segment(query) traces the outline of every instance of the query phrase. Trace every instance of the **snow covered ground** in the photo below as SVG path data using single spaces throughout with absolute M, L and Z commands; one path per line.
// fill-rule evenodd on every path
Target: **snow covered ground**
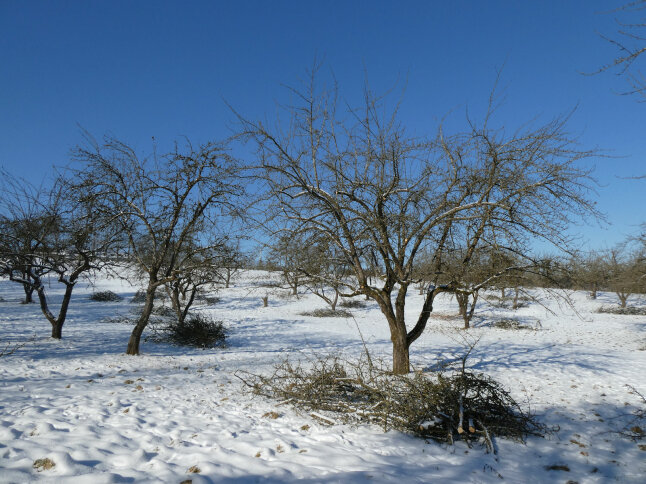
M 481 338 L 469 363 L 502 382 L 518 401 L 528 401 L 541 422 L 559 429 L 545 438 L 530 438 L 526 445 L 498 439 L 498 456 L 460 443 L 448 447 L 396 432 L 385 433 L 375 427 L 327 426 L 289 407 L 245 393 L 234 372 L 239 369 L 267 373 L 282 357 L 305 358 L 314 354 L 340 353 L 352 359 L 362 352 L 361 332 L 372 355 L 389 358 L 391 350 L 386 324 L 374 302 L 352 311 L 354 318 L 315 318 L 299 314 L 325 304 L 310 293 L 297 299 L 273 294 L 278 290 L 260 287 L 271 275 L 250 271 L 237 280 L 233 288 L 220 290 L 218 304 L 198 308 L 226 322 L 231 331 L 227 349 L 201 350 L 143 342 L 141 357 L 124 355 L 131 326 L 103 321 L 106 317 L 129 313 L 134 307 L 127 300 L 136 290 L 117 280 L 97 280 L 96 290 L 110 289 L 126 297 L 122 303 L 97 303 L 87 297 L 96 289 L 85 284 L 77 287 L 61 342 L 49 338 L 50 328 L 36 305 L 20 305 L 21 286 L 0 280 L 0 352 L 5 345 L 26 344 L 11 355 L 0 357 L 0 482 L 72 482 L 76 483 L 141 482 L 245 483 L 256 482 L 460 482 L 561 483 L 646 482 L 646 452 L 638 444 L 616 433 L 627 421 L 626 416 L 640 407 L 640 400 L 626 385 L 631 385 L 646 395 L 646 317 L 596 314 L 598 306 L 616 304 L 613 295 L 603 294 L 593 302 L 580 292 L 573 295 L 577 312 L 546 297 L 543 301 L 555 314 L 534 303 L 517 311 L 495 308 L 484 302 L 477 308 L 473 328 L 463 332 L 454 299 L 441 297 L 425 333 L 412 347 L 411 356 L 415 368 L 427 368 L 462 355 L 466 342 Z M 491 322 L 511 316 L 537 326 L 537 331 L 496 329 Z M 35 459 L 50 458 L 56 466 L 40 472 L 32 467 Z M 409 295 L 410 321 L 421 306 L 421 295 Z M 263 309 L 261 297 L 270 291 L 269 307 Z M 55 295 L 58 289 L 54 283 L 49 291 Z

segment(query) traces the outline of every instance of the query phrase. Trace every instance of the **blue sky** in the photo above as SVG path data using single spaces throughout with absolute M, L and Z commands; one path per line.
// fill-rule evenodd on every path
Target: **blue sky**
M 144 151 L 151 149 L 151 137 L 164 143 L 185 135 L 197 142 L 229 136 L 233 120 L 225 101 L 250 118 L 269 116 L 286 94 L 281 84 L 295 83 L 318 56 L 337 77 L 343 96 L 351 101 L 360 94 L 365 70 L 375 91 L 407 85 L 401 113 L 404 124 L 416 134 L 434 133 L 439 120 L 449 113 L 449 125 L 462 126 L 466 109 L 477 116 L 482 110 L 499 68 L 504 65 L 501 83 L 506 101 L 496 119 L 510 129 L 537 116 L 544 121 L 578 106 L 570 122 L 571 133 L 580 137 L 582 148 L 600 148 L 613 157 L 594 160 L 599 185 L 597 202 L 614 225 L 600 228 L 596 224 L 576 228 L 596 247 L 608 246 L 637 231 L 637 224 L 646 221 L 646 182 L 624 178 L 646 173 L 646 104 L 616 93 L 627 87 L 622 79 L 610 73 L 583 76 L 613 59 L 616 51 L 596 34 L 615 32 L 614 14 L 601 13 L 626 3 L 621 1 L 323 1 L 184 1 L 0 1 L 0 167 L 37 183 L 51 171 L 51 166 L 68 164 L 70 148 L 81 142 L 80 125 L 98 138 L 108 132 Z

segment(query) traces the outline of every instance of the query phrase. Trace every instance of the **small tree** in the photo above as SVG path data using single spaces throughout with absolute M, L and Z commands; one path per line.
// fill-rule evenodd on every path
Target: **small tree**
M 189 261 L 196 254 L 202 253 L 207 248 L 194 242 L 203 240 L 206 233 L 212 233 L 218 229 L 217 220 L 228 215 L 233 209 L 231 198 L 241 190 L 234 185 L 232 175 L 235 171 L 234 160 L 228 155 L 225 144 L 210 143 L 194 148 L 188 141 L 184 149 L 177 147 L 167 155 L 159 156 L 155 153 L 149 158 L 140 158 L 132 147 L 109 136 L 100 144 L 88 137 L 88 146 L 75 149 L 75 158 L 86 165 L 81 174 L 83 180 L 82 187 L 101 213 L 112 220 L 117 230 L 125 234 L 129 259 L 146 275 L 146 284 L 144 308 L 131 334 L 126 353 L 130 355 L 139 355 L 140 338 L 148 323 L 153 307 L 155 293 L 159 287 L 175 282 L 187 270 L 181 261 Z
M 592 251 L 586 254 L 578 254 L 573 257 L 570 264 L 575 283 L 578 287 L 588 291 L 591 299 L 597 299 L 598 291 L 607 288 L 609 275 L 608 266 L 606 259 L 607 256 L 600 252 Z
M 230 256 L 229 247 L 224 244 L 213 241 L 200 248 L 194 244 L 189 244 L 186 257 L 180 256 L 177 264 L 176 277 L 165 285 L 170 298 L 172 307 L 176 315 L 178 324 L 183 325 L 193 304 L 200 290 L 206 287 L 210 287 L 227 279 L 227 273 L 223 266 L 223 258 L 226 262 Z
M 606 258 L 606 269 L 608 276 L 608 286 L 611 291 L 615 292 L 619 300 L 620 307 L 625 309 L 629 297 L 633 294 L 641 292 L 646 285 L 643 282 L 640 271 L 643 266 L 640 262 L 640 252 L 630 251 L 630 247 L 627 243 L 623 243 L 608 251 Z
M 305 263 L 298 269 L 303 275 L 303 284 L 314 294 L 322 299 L 330 306 L 331 310 L 335 311 L 340 297 L 346 284 L 346 280 L 350 274 L 350 269 L 345 259 L 336 246 L 329 241 L 318 237 L 313 237 L 307 240 L 302 252 Z
M 306 252 L 305 242 L 300 232 L 293 230 L 286 234 L 280 235 L 274 242 L 270 249 L 269 257 L 272 264 L 280 270 L 282 279 L 290 289 L 293 296 L 298 296 L 298 291 L 303 281 L 303 272 L 302 268 L 306 266 L 308 262 Z
M 14 191 L 9 193 L 16 197 L 10 196 L 4 199 L 5 212 L 0 220 L 0 271 L 14 281 L 22 284 L 28 301 L 33 291 L 37 293 L 42 313 L 52 326 L 52 338 L 60 339 L 74 288 L 80 277 L 89 272 L 100 268 L 115 240 L 115 234 L 107 230 L 93 204 L 81 199 L 74 186 L 61 176 L 55 182 L 50 190 L 35 190 L 28 183 L 12 179 Z M 58 313 L 52 312 L 45 284 L 47 277 L 54 278 L 65 287 L 63 298 Z
M 218 255 L 217 260 L 219 261 L 220 269 L 217 273 L 225 288 L 229 288 L 232 278 L 242 270 L 248 263 L 248 259 L 240 249 L 239 245 L 230 242 L 223 245 L 218 251 Z

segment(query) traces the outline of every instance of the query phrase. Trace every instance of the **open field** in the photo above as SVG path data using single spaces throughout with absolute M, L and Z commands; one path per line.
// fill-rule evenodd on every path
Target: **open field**
M 542 305 L 535 303 L 514 311 L 479 302 L 470 331 L 464 331 L 454 298 L 440 295 L 425 334 L 411 347 L 411 362 L 417 370 L 429 370 L 460 358 L 469 342 L 480 338 L 468 364 L 502 382 L 519 402 L 527 402 L 540 421 L 555 430 L 545 438 L 532 437 L 524 444 L 497 439 L 498 455 L 486 454 L 483 447 L 446 446 L 375 427 L 327 426 L 304 412 L 244 392 L 234 371 L 269 372 L 281 358 L 304 359 L 332 353 L 355 359 L 363 350 L 362 336 L 372 356 L 388 359 L 392 350 L 386 324 L 374 301 L 350 310 L 352 318 L 317 318 L 300 314 L 326 305 L 311 293 L 294 298 L 265 287 L 273 275 L 250 270 L 237 279 L 232 288 L 219 290 L 217 304 L 195 308 L 225 322 L 231 332 L 225 349 L 199 350 L 145 341 L 139 358 L 124 354 L 131 326 L 104 320 L 134 310 L 129 300 L 137 289 L 115 280 L 97 280 L 94 287 L 82 283 L 76 288 L 61 342 L 49 338 L 50 328 L 36 304 L 21 306 L 22 288 L 17 284 L 0 280 L 0 348 L 26 343 L 13 354 L 0 357 L 0 482 L 72 482 L 76 483 L 141 482 L 286 482 L 423 482 L 642 483 L 646 472 L 646 447 L 617 433 L 644 404 L 629 386 L 646 395 L 646 316 L 597 314 L 598 307 L 616 304 L 613 294 L 603 293 L 594 302 L 581 292 L 571 294 L 577 311 L 542 294 Z M 107 288 L 125 297 L 122 302 L 93 302 L 88 299 L 93 291 Z M 511 318 L 532 329 L 511 330 L 494 327 L 495 322 Z M 413 291 L 406 306 L 412 322 L 423 300 Z M 48 458 L 56 464 L 48 470 L 33 468 L 34 460 Z M 644 307 L 646 299 L 634 297 L 628 304 Z M 263 309 L 261 298 L 269 291 L 269 307 Z

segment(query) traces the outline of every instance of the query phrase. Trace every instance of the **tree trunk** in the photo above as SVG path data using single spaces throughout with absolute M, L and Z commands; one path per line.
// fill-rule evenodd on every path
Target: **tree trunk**
M 168 296 L 170 297 L 171 303 L 172 308 L 175 313 L 179 322 L 182 318 L 182 311 L 180 301 L 180 296 L 178 288 L 172 287 L 168 292 Z
M 338 288 L 335 288 L 335 294 L 334 298 L 330 300 L 330 305 L 332 310 L 335 312 L 339 297 L 339 293 Z
M 230 286 L 231 273 L 231 269 L 227 268 L 226 270 L 225 283 L 225 288 L 229 288 Z
M 52 323 L 52 328 L 51 337 L 55 339 L 62 339 L 62 330 L 64 321 L 57 321 L 54 323 Z
M 469 323 L 473 316 L 477 302 L 479 293 L 477 292 L 479 291 L 475 291 L 472 295 L 473 300 L 469 310 L 468 308 L 467 318 L 469 322 Z M 468 297 L 467 300 L 468 302 Z
M 470 329 L 470 319 L 468 309 L 468 305 L 469 295 L 464 293 L 456 293 L 455 296 L 458 303 L 459 309 L 459 315 L 462 316 L 464 323 L 464 329 Z
M 23 284 L 23 288 L 25 293 L 25 298 L 23 302 L 23 304 L 28 304 L 33 303 L 33 295 L 34 287 L 29 284 Z
M 518 310 L 518 301 L 519 291 L 518 287 L 515 287 L 514 290 L 515 291 L 513 300 L 512 309 L 516 310 L 517 308 Z
M 178 322 L 183 325 L 188 315 L 189 310 L 192 306 L 198 291 L 198 287 L 193 287 L 191 290 L 190 295 L 184 306 L 183 310 L 179 314 Z
M 501 288 L 501 299 L 503 299 L 504 301 L 505 295 L 505 288 L 503 288 L 505 287 Z
M 618 296 L 620 300 L 620 307 L 622 308 L 626 308 L 627 302 L 627 300 L 629 296 L 629 294 L 623 293 L 617 293 Z
M 403 345 L 402 343 L 397 341 L 393 341 L 393 374 L 400 375 L 407 374 L 410 372 L 409 349 L 408 345 L 404 341 Z
M 410 345 L 405 320 L 405 301 L 408 285 L 402 284 L 399 288 L 395 302 L 395 311 L 393 324 L 391 324 L 391 339 L 393 343 L 393 373 L 398 375 L 401 374 L 406 374 L 410 372 L 409 350 Z
M 598 290 L 597 285 L 598 284 L 594 283 L 591 290 L 590 295 L 591 299 L 596 300 L 597 298 L 597 292 Z
M 66 283 L 66 288 L 59 312 L 58 317 L 54 316 L 54 315 L 49 308 L 44 286 L 41 281 L 37 281 L 36 291 L 38 295 L 42 313 L 50 323 L 52 327 L 51 337 L 57 339 L 62 339 L 62 330 L 66 317 L 72 293 L 74 287 L 74 283 Z
M 148 323 L 151 314 L 153 309 L 155 291 L 156 287 L 151 287 L 149 286 L 146 291 L 146 298 L 143 310 L 141 315 L 132 331 L 127 347 L 126 354 L 131 355 L 139 355 L 140 340 L 143 332 Z

